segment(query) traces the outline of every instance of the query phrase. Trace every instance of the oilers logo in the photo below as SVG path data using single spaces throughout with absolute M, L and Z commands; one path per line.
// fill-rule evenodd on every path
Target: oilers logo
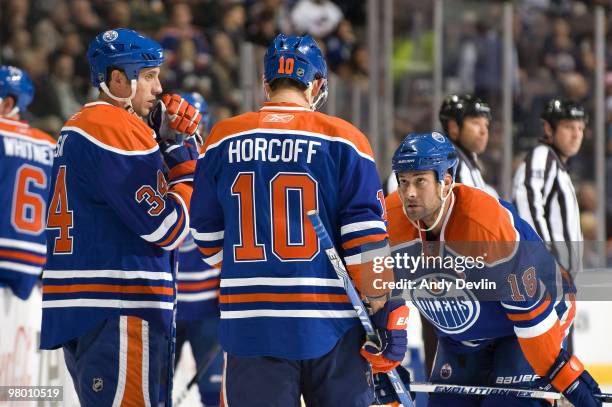
M 104 32 L 102 37 L 104 41 L 109 42 L 111 42 L 118 38 L 118 32 L 114 30 L 110 30 L 105 32 Z
M 474 325 L 479 316 L 481 306 L 472 292 L 467 289 L 458 289 L 456 282 L 458 278 L 452 275 L 437 273 L 420 277 L 415 281 L 414 289 L 409 291 L 410 298 L 422 314 L 441 331 L 448 334 L 458 334 L 464 332 Z

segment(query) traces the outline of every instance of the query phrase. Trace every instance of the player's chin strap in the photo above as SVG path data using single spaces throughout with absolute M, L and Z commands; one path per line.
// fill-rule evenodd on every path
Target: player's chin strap
M 311 109 L 315 111 L 319 109 L 324 105 L 326 101 L 328 96 L 328 92 L 327 79 L 323 78 L 323 83 L 319 92 L 310 105 Z
M 105 82 L 101 82 L 100 85 L 101 88 L 107 96 L 116 101 L 123 103 L 124 107 L 127 111 L 131 113 L 135 113 L 132 104 L 132 100 L 135 96 L 137 87 L 137 83 L 136 79 L 131 79 L 130 84 L 131 82 L 131 93 L 129 97 L 125 98 L 121 98 L 116 96 L 111 93 L 108 87 Z
M 443 196 L 444 181 L 440 181 L 440 194 L 441 204 L 436 219 L 433 224 L 429 227 L 425 229 L 419 227 L 420 221 L 414 222 L 407 214 L 404 206 L 402 203 L 402 208 L 406 216 L 413 226 L 420 232 L 427 232 L 433 230 L 438 224 L 441 220 L 444 213 L 444 209 L 446 204 L 447 199 L 450 197 L 455 184 L 453 180 L 450 186 L 449 191 L 446 196 Z

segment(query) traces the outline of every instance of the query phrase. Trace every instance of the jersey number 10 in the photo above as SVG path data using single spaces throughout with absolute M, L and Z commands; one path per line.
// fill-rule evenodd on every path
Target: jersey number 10
M 317 236 L 306 215 L 309 210 L 318 209 L 317 196 L 317 182 L 305 173 L 278 173 L 270 182 L 270 223 L 273 253 L 280 261 L 298 261 L 312 259 L 318 252 L 319 248 Z M 265 247 L 257 239 L 256 222 L 255 179 L 255 172 L 240 172 L 232 183 L 231 194 L 238 198 L 240 237 L 240 243 L 234 245 L 234 258 L 235 262 L 256 261 L 266 261 Z M 300 219 L 290 219 L 289 196 L 289 191 L 295 191 L 300 195 L 299 203 L 301 211 Z M 301 232 L 301 238 L 299 242 L 290 242 L 290 228 Z

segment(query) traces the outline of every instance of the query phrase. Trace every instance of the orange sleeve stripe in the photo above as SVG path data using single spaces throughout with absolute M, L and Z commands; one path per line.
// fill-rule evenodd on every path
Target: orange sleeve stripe
M 177 224 L 176 225 L 174 229 L 167 238 L 157 244 L 160 246 L 164 246 L 168 245 L 183 228 L 184 223 L 185 219 L 185 215 L 183 211 L 181 209 L 181 215 Z
M 563 338 L 563 334 L 558 320 L 551 329 L 544 333 L 538 336 L 530 338 L 518 338 L 519 343 L 525 357 L 536 373 L 540 376 L 545 376 L 556 359 L 560 351 Z
M 175 193 L 179 195 L 183 200 L 186 206 L 188 211 L 190 207 L 190 202 L 193 191 L 193 187 L 189 184 L 189 185 L 185 183 L 177 183 L 170 188 L 170 191 Z
M 208 257 L 212 256 L 222 250 L 222 246 L 218 246 L 220 247 L 207 248 L 209 247 L 198 247 L 198 250 L 203 254 Z
M 349 240 L 343 243 L 342 246 L 345 250 L 351 249 L 356 247 L 368 243 L 378 242 L 383 240 L 387 238 L 387 233 L 380 233 L 382 234 L 377 234 L 364 236 L 357 238 Z
M 172 287 L 152 286 L 128 286 L 104 284 L 74 284 L 61 286 L 43 285 L 43 293 L 48 294 L 53 294 L 95 292 L 113 293 L 134 294 L 140 294 L 173 295 L 174 291 Z
M 335 303 L 349 303 L 349 297 L 345 294 L 285 294 L 267 293 L 265 294 L 246 294 L 220 295 L 220 302 L 225 304 L 232 303 L 259 302 L 290 302 Z
M 543 313 L 549 306 L 551 302 L 550 298 L 550 294 L 547 294 L 546 299 L 535 309 L 527 313 L 515 314 L 508 313 L 507 315 L 510 320 L 515 321 L 525 321 L 532 320 Z
M 181 291 L 199 291 L 199 290 L 215 288 L 219 285 L 219 279 L 212 280 L 201 282 L 178 282 L 178 289 Z
M 170 169 L 169 174 L 169 179 L 172 180 L 185 175 L 192 174 L 195 172 L 196 164 L 196 160 L 190 160 L 177 165 Z
M 43 266 L 46 262 L 46 257 L 32 254 L 24 253 L 16 251 L 10 250 L 0 250 L 0 258 L 7 258 L 24 261 L 37 264 Z
M 124 396 L 121 402 L 121 406 L 140 406 L 145 405 L 143 390 L 143 342 L 143 336 L 142 321 L 140 318 L 127 316 L 127 364 L 126 369 L 128 373 L 126 379 Z M 150 339 L 146 338 L 147 342 Z

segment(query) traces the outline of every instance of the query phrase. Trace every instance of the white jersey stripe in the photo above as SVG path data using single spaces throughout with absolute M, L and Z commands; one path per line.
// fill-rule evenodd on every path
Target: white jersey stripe
M 34 252 L 45 255 L 47 249 L 46 245 L 42 244 L 35 243 L 17 240 L 4 238 L 0 238 L 0 247 L 5 247 L 24 250 Z
M 168 310 L 173 310 L 174 306 L 174 302 L 150 301 L 132 301 L 117 299 L 101 299 L 79 298 L 78 299 L 58 300 L 43 300 L 42 308 L 65 308 L 69 307 L 104 308 L 124 308 L 141 309 L 146 308 Z
M 0 261 L 0 269 L 4 269 L 27 274 L 32 275 L 36 275 L 36 276 L 40 274 L 42 270 L 42 266 L 35 266 L 27 265 L 19 263 L 7 261 Z
M 168 230 L 174 226 L 178 218 L 177 210 L 175 209 L 164 219 L 156 230 L 150 234 L 144 235 L 139 235 L 146 241 L 154 243 L 160 240 L 167 234 Z
M 286 310 L 264 309 L 256 309 L 254 310 L 228 311 L 220 311 L 221 319 L 235 319 L 244 318 L 267 317 L 312 318 L 352 318 L 358 316 L 354 310 L 344 310 L 340 311 L 326 310 Z
M 166 272 L 156 272 L 137 270 L 43 270 L 43 279 L 60 279 L 83 278 L 103 278 L 124 279 L 128 280 L 133 279 L 141 279 L 158 280 L 173 281 L 172 273 Z
M 205 280 L 211 278 L 216 277 L 220 275 L 220 269 L 211 269 L 209 270 L 196 272 L 192 272 L 178 271 L 178 281 L 194 281 Z
M 364 221 L 362 222 L 358 222 L 345 225 L 341 227 L 341 235 L 344 235 L 350 233 L 374 228 L 381 229 L 386 232 L 386 224 L 382 221 Z
M 275 286 L 311 286 L 334 287 L 343 287 L 342 283 L 339 279 L 309 278 L 308 277 L 300 278 L 257 277 L 251 278 L 241 278 L 221 279 L 220 287 L 237 287 L 262 285 Z
M 214 299 L 217 297 L 217 292 L 216 287 L 204 292 L 190 293 L 183 293 L 179 292 L 177 295 L 177 300 L 184 302 L 195 302 Z
M 127 335 L 127 316 L 120 316 L 119 325 L 119 355 L 118 378 L 117 387 L 112 407 L 120 407 L 122 403 L 124 395 L 127 376 L 127 350 L 128 346 L 127 344 L 128 340 Z
M 191 229 L 192 234 L 194 238 L 195 239 L 199 241 L 214 241 L 219 240 L 224 238 L 224 230 L 218 231 L 219 232 L 202 233 L 198 233 L 195 229 Z
M 514 330 L 517 337 L 527 339 L 536 337 L 541 335 L 548 331 L 558 322 L 558 318 L 557 314 L 553 308 L 549 314 L 546 318 L 536 325 L 531 327 L 526 328 L 514 326 Z

